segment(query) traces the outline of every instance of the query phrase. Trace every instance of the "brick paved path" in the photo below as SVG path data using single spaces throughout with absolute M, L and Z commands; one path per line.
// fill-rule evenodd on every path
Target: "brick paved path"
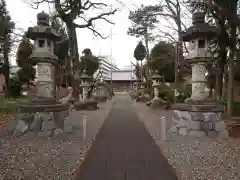
M 130 100 L 126 98 L 116 98 L 116 103 L 105 122 L 101 130 L 93 144 L 85 160 L 76 175 L 76 180 L 177 180 L 177 178 L 167 161 L 155 144 L 153 140 L 144 126 L 138 119 L 136 114 L 134 111 Z

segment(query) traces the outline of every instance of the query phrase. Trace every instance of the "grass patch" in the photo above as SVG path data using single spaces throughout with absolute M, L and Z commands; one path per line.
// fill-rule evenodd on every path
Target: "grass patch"
M 235 116 L 240 117 L 240 110 L 239 112 L 240 108 L 240 101 L 233 101 L 232 104 L 232 115 Z M 216 101 L 216 104 L 227 106 L 227 101 L 225 100 L 220 100 Z
M 19 106 L 20 105 L 24 103 L 28 102 L 28 98 L 26 97 L 19 97 L 21 98 L 13 99 L 14 98 L 4 99 L 0 100 L 0 113 L 2 114 L 9 113 L 13 113 L 17 111 Z

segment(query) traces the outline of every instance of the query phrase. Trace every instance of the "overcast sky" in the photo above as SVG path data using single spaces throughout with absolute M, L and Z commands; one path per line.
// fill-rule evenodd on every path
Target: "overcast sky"
M 84 48 L 90 48 L 95 55 L 111 55 L 111 46 L 112 48 L 112 55 L 115 60 L 116 64 L 120 67 L 122 67 L 130 65 L 131 59 L 134 61 L 133 54 L 134 49 L 140 39 L 133 37 L 127 35 L 127 30 L 131 23 L 128 19 L 129 10 L 134 9 L 142 4 L 155 4 L 158 0 L 121 0 L 126 6 L 122 5 L 114 0 L 104 0 L 105 3 L 111 3 L 115 7 L 117 7 L 121 10 L 110 18 L 116 25 L 110 25 L 103 21 L 98 21 L 96 24 L 96 29 L 100 32 L 106 35 L 109 35 L 112 28 L 112 42 L 110 38 L 104 40 L 98 37 L 95 37 L 90 30 L 86 29 L 78 29 L 77 32 L 78 38 L 78 42 L 80 54 Z M 22 28 L 26 30 L 30 26 L 36 25 L 36 14 L 43 10 L 46 12 L 52 11 L 46 4 L 41 6 L 36 10 L 31 8 L 27 5 L 23 3 L 23 0 L 6 0 L 10 13 L 18 28 Z

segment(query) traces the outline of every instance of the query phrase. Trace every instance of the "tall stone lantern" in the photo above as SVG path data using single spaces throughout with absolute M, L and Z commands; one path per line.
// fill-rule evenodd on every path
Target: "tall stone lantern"
M 158 75 L 159 74 L 154 74 L 152 77 L 153 84 L 152 85 L 152 86 L 154 90 L 154 97 L 151 101 L 151 107 L 154 108 L 155 108 L 161 105 L 162 101 L 162 100 L 159 96 L 159 89 L 161 85 L 162 76 Z
M 207 84 L 206 75 L 207 71 L 206 67 L 206 63 L 212 59 L 212 55 L 209 51 L 210 40 L 216 37 L 216 32 L 217 34 L 216 28 L 209 25 L 205 23 L 205 14 L 202 12 L 196 12 L 193 16 L 193 26 L 187 29 L 187 31 L 183 34 L 182 39 L 184 41 L 189 42 L 189 53 L 185 58 L 186 63 L 190 63 L 192 67 L 192 91 L 191 100 L 196 101 L 201 101 L 205 100 L 208 96 L 207 92 L 206 91 Z
M 212 54 L 208 51 L 211 39 L 215 38 L 217 34 L 217 29 L 205 23 L 205 14 L 202 12 L 194 12 L 192 22 L 193 25 L 189 28 L 182 35 L 182 40 L 189 43 L 189 54 L 185 58 L 185 63 L 191 64 L 192 68 L 192 93 L 191 98 L 187 99 L 184 103 L 180 103 L 173 105 L 175 115 L 173 121 L 174 121 L 173 128 L 175 131 L 182 135 L 187 135 L 195 137 L 214 136 L 214 137 L 218 135 L 220 131 L 224 130 L 224 128 L 220 129 L 219 127 L 225 127 L 219 125 L 223 123 L 222 119 L 223 117 L 222 115 L 224 110 L 222 106 L 216 105 L 213 101 L 209 101 L 208 94 L 206 90 L 207 85 L 206 76 L 207 69 L 206 68 L 206 63 L 212 59 Z
M 29 130 L 38 132 L 47 136 L 52 136 L 56 129 L 60 128 L 63 129 L 64 120 L 63 116 L 58 114 L 63 111 L 65 115 L 64 116 L 68 116 L 68 111 L 69 105 L 60 103 L 56 100 L 55 71 L 55 67 L 59 65 L 58 57 L 53 53 L 54 47 L 56 41 L 60 40 L 60 35 L 53 29 L 49 25 L 49 15 L 43 12 L 42 12 L 37 15 L 37 26 L 31 27 L 27 30 L 26 36 L 34 41 L 34 49 L 30 57 L 33 64 L 36 65 L 36 88 L 37 90 L 36 97 L 32 99 L 29 103 L 21 105 L 20 108 L 21 115 L 20 122 L 25 122 L 25 131 Z M 17 127 L 16 131 L 24 132 Z
M 84 70 L 81 76 L 80 77 L 80 78 L 82 82 L 80 85 L 80 86 L 82 89 L 83 100 L 85 101 L 88 99 L 89 87 L 90 89 L 92 85 L 91 80 L 92 82 L 92 77 L 87 75 L 87 71 L 85 70 Z

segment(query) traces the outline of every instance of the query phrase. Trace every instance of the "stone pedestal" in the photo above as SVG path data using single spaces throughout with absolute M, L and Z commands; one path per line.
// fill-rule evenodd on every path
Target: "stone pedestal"
M 200 105 L 179 104 L 175 104 L 173 107 L 174 116 L 173 121 L 172 131 L 173 131 L 181 135 L 195 137 L 203 137 L 207 136 L 212 137 L 217 137 L 220 131 L 225 131 L 225 127 L 223 119 L 223 112 L 224 110 L 222 106 L 212 104 Z
M 223 119 L 224 106 L 217 105 L 207 99 L 208 95 L 206 91 L 206 78 L 205 76 L 206 72 L 206 68 L 204 62 L 200 62 L 192 64 L 192 93 L 191 98 L 186 100 L 185 103 L 173 105 L 174 113 L 174 120 L 173 118 L 174 123 L 172 129 L 181 135 L 186 135 L 194 137 L 204 137 L 206 136 L 217 137 L 220 131 L 225 131 Z M 223 124 L 222 128 L 215 128 L 222 124 Z

